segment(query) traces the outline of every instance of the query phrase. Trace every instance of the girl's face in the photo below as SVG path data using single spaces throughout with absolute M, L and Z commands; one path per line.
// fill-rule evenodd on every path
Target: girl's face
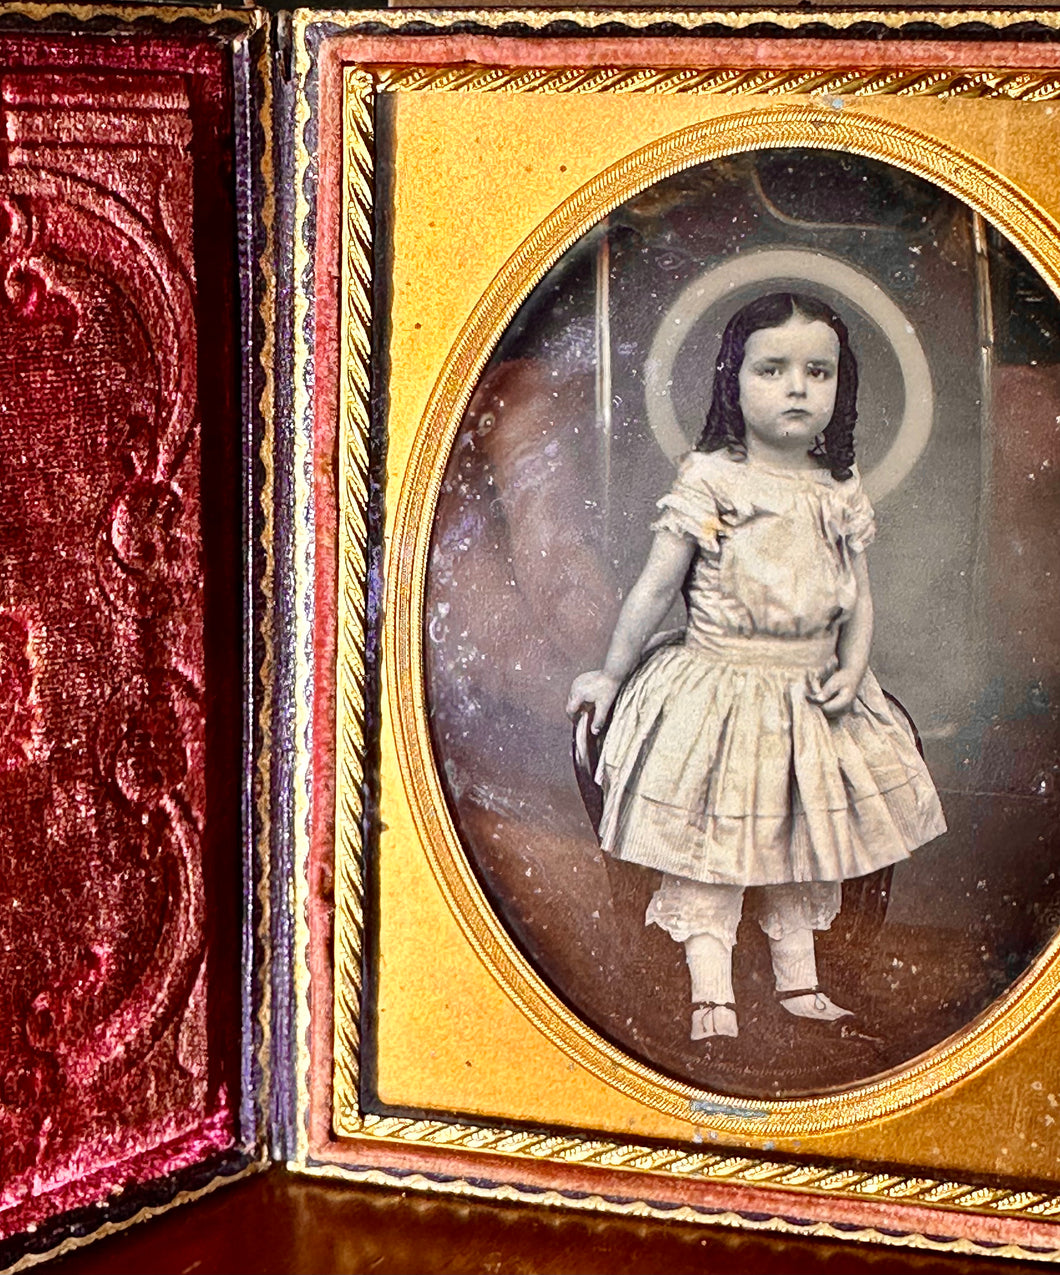
M 830 422 L 835 404 L 840 343 L 834 330 L 822 320 L 808 320 L 796 313 L 780 326 L 756 330 L 748 338 L 738 376 L 740 406 L 746 428 L 746 445 L 749 456 L 757 453 L 801 462 L 814 439 Z

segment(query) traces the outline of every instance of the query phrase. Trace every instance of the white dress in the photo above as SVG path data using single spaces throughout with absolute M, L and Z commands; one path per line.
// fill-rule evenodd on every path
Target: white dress
M 600 842 L 611 855 L 693 881 L 743 886 L 842 881 L 894 863 L 946 830 L 938 795 L 905 720 L 888 702 L 869 671 L 850 710 L 830 719 L 806 696 L 835 670 L 838 633 L 857 601 L 853 559 L 874 537 L 873 511 L 857 477 L 837 482 L 825 469 L 793 472 L 769 469 L 721 451 L 688 455 L 672 491 L 659 502 L 661 528 L 694 541 L 697 551 L 684 589 L 689 621 L 680 642 L 654 650 L 628 680 L 619 694 L 603 745 L 598 776 L 605 795 Z

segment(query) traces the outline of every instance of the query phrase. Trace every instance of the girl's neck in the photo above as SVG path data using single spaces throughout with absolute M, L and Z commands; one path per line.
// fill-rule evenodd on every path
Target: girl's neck
M 794 448 L 774 447 L 748 435 L 745 440 L 746 457 L 749 463 L 766 468 L 785 470 L 793 472 L 814 472 L 820 470 L 821 466 L 802 444 Z

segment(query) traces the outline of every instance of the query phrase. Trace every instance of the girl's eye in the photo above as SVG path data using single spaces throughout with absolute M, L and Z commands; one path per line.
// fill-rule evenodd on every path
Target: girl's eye
M 821 380 L 830 379 L 832 373 L 830 368 L 818 366 L 811 366 L 808 370 L 808 374 L 811 378 Z

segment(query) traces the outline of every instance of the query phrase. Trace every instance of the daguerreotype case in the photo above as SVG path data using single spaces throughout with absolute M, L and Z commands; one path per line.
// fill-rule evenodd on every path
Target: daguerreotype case
M 4 1264 L 26 1264 L 279 1159 L 310 1174 L 431 1191 L 993 1256 L 1060 1260 L 1060 621 L 1060 10 L 885 9 L 260 11 L 6 5 L 0 13 L 0 547 L 0 1190 Z

